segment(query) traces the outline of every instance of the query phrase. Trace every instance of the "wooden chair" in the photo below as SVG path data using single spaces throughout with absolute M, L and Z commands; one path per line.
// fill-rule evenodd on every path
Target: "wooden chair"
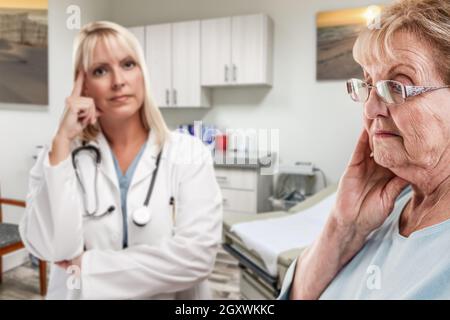
M 20 249 L 24 248 L 24 244 L 21 240 L 19 232 L 17 225 L 7 223 L 3 223 L 2 216 L 2 204 L 7 205 L 25 208 L 26 206 L 25 202 L 17 200 L 11 199 L 2 198 L 0 193 L 0 285 L 2 282 L 2 256 Z M 47 292 L 47 262 L 39 260 L 40 291 L 41 296 L 45 296 Z

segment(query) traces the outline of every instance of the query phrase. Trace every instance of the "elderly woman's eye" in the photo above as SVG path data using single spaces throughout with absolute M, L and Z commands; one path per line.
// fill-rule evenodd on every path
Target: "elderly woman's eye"
M 398 81 L 405 85 L 413 85 L 414 83 L 410 77 L 406 75 L 402 74 L 398 74 L 392 79 Z
M 136 63 L 132 60 L 128 60 L 130 61 L 127 61 L 123 64 L 126 69 L 131 69 L 135 67 L 136 65 Z

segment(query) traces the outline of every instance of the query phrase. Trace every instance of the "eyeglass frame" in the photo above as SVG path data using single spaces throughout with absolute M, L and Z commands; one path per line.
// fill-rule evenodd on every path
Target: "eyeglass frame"
M 353 98 L 352 101 L 364 103 L 369 99 L 370 93 L 370 89 L 374 88 L 376 93 L 381 100 L 385 103 L 390 105 L 394 105 L 403 104 L 407 98 L 413 97 L 424 93 L 446 88 L 450 88 L 450 85 L 440 86 L 417 86 L 405 85 L 398 81 L 394 80 L 381 80 L 377 81 L 374 85 L 369 84 L 363 80 L 355 78 L 351 78 L 346 81 L 347 88 L 347 92 L 351 97 L 351 93 L 349 91 L 349 83 L 353 80 L 357 80 L 365 84 L 369 88 L 367 96 L 364 101 L 355 101 Z M 401 89 L 402 97 L 403 101 L 400 103 L 389 103 L 385 102 L 382 96 L 378 92 L 377 88 L 377 84 L 381 82 L 385 82 L 387 81 L 392 82 L 399 85 Z

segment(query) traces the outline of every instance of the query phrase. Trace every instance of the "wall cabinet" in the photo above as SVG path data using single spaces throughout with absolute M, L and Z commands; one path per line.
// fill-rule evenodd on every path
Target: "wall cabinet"
M 201 49 L 202 63 L 201 68 L 202 74 L 202 85 L 207 86 L 259 85 L 272 85 L 273 35 L 273 21 L 266 15 L 258 14 L 254 15 L 239 16 L 205 20 L 201 21 Z
M 145 27 L 143 26 L 139 26 L 135 27 L 131 27 L 127 29 L 129 30 L 132 34 L 134 34 L 142 48 L 145 52 Z
M 192 21 L 133 27 L 128 28 L 137 38 L 143 49 L 147 64 L 152 95 L 157 105 L 162 108 L 173 107 L 208 107 L 210 103 L 208 87 L 222 86 L 253 85 L 272 85 L 273 22 L 267 15 L 261 14 L 220 18 L 200 21 Z
M 204 107 L 209 106 L 209 101 L 207 93 L 201 86 L 200 81 L 200 21 L 190 21 L 177 23 L 154 25 L 146 26 L 145 31 L 145 52 L 147 63 L 149 70 L 151 90 L 158 107 Z

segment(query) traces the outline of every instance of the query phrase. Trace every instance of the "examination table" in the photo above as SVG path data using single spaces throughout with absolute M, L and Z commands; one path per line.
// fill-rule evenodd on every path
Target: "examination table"
M 252 215 L 245 215 L 241 213 L 227 213 L 224 217 L 223 244 L 224 249 L 239 261 L 240 272 L 240 289 L 242 297 L 249 300 L 260 299 L 275 299 L 278 295 L 286 272 L 289 266 L 298 256 L 305 247 L 294 248 L 283 252 L 277 256 L 276 264 L 277 262 L 276 274 L 269 272 L 262 258 L 255 250 L 249 249 L 238 235 L 231 230 L 235 225 L 247 222 L 286 217 L 293 214 L 301 214 L 302 211 L 312 207 L 331 195 L 336 192 L 337 185 L 332 185 L 322 190 L 286 211 L 277 211 Z

